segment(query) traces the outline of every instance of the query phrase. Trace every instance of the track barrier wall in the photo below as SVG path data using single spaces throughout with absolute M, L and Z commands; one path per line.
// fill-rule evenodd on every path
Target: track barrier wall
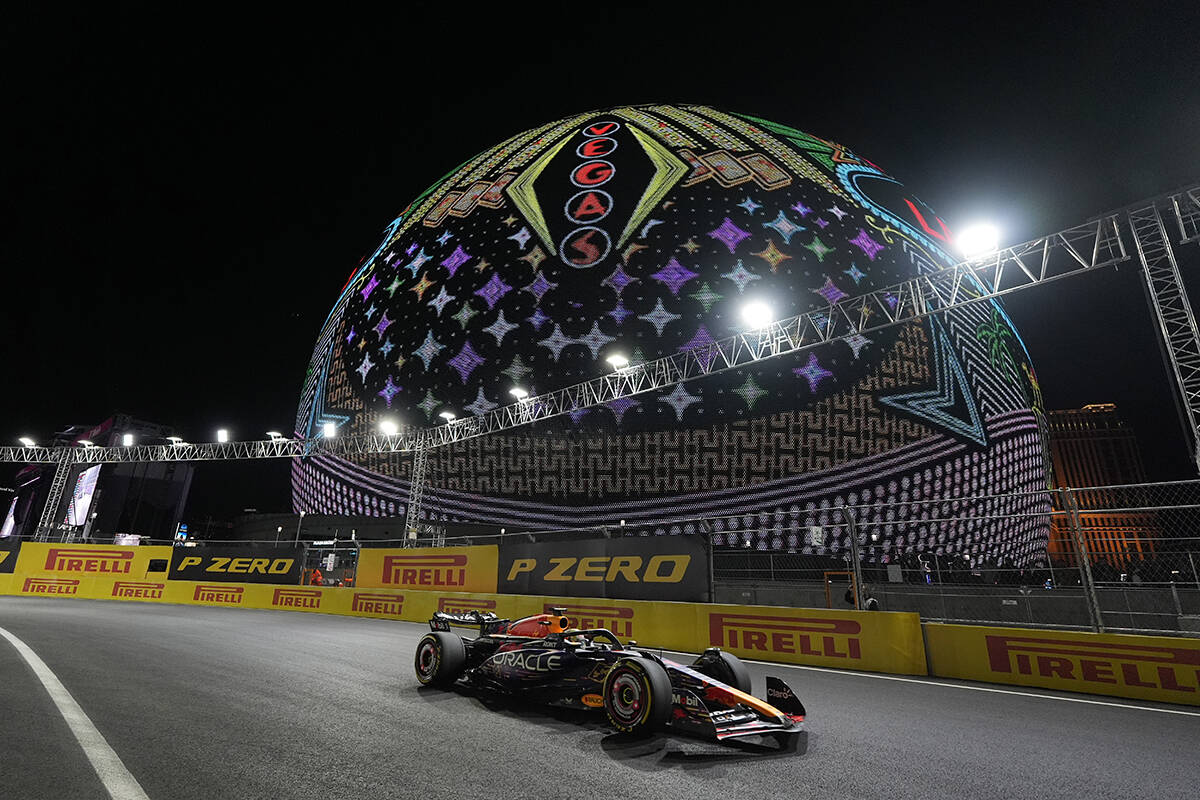
M 1170 637 L 1126 635 L 927 623 L 924 627 L 931 674 L 937 676 L 1200 706 L 1200 640 Z
M 647 647 L 696 652 L 715 645 L 746 659 L 908 675 L 927 675 L 1200 706 L 1200 640 L 1151 636 L 1115 635 L 1014 628 L 922 623 L 916 613 L 815 609 L 449 591 L 460 584 L 494 586 L 498 563 L 496 547 L 453 548 L 413 551 L 363 550 L 359 576 L 377 575 L 376 585 L 337 587 L 168 579 L 167 566 L 174 547 L 63 545 L 25 542 L 10 573 L 0 572 L 0 595 L 113 600 L 293 611 L 425 622 L 437 611 L 453 613 L 478 610 L 513 619 L 565 606 L 575 628 L 603 627 Z M 397 555 L 439 560 L 436 564 L 389 560 Z M 440 582 L 447 588 L 431 591 L 410 587 Z M 436 570 L 462 570 L 454 575 Z

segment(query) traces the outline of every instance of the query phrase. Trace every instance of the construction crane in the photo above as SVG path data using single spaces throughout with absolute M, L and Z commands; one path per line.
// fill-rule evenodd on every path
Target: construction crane
M 322 453 L 344 456 L 405 452 L 414 454 L 405 527 L 413 536 L 419 524 L 428 450 L 530 424 L 804 350 L 1099 269 L 1138 258 L 1177 391 L 1176 395 L 1194 463 L 1200 467 L 1200 333 L 1184 288 L 1165 217 L 1173 220 L 1181 245 L 1200 241 L 1200 183 L 1105 213 L 1083 224 L 838 302 L 704 345 L 638 364 L 564 388 L 524 398 L 481 415 L 459 418 L 435 427 L 398 426 L 395 432 L 308 439 L 273 438 L 269 441 L 96 447 L 0 447 L 0 462 L 56 464 L 55 475 L 37 528 L 39 538 L 49 535 L 72 465 L 162 461 L 213 461 L 304 457 Z

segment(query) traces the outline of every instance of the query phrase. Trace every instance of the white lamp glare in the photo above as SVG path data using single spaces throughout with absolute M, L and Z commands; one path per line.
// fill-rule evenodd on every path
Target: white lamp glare
M 84 439 L 80 439 L 82 440 L 78 440 L 78 444 L 82 445 L 85 447 L 90 447 L 94 445 L 92 441 Z
M 336 423 L 330 422 L 326 422 L 323 426 L 323 436 L 326 438 L 335 438 L 337 434 L 337 428 Z
M 515 387 L 509 390 L 511 395 L 518 400 L 523 400 L 527 398 L 529 393 L 524 389 L 519 387 Z
M 619 370 L 628 366 L 630 362 L 628 358 L 622 354 L 618 353 L 613 353 L 606 358 L 606 361 L 615 369 Z
M 278 432 L 274 431 L 268 431 L 267 434 L 271 440 L 276 440 L 282 438 L 282 434 Z
M 18 441 L 25 447 L 36 447 L 36 442 L 29 437 L 20 437 Z
M 986 255 L 995 252 L 999 246 L 999 232 L 997 228 L 989 224 L 975 224 L 963 229 L 957 236 L 955 240 L 956 245 L 961 253 L 968 258 Z
M 440 417 L 446 420 L 447 423 L 452 422 L 456 418 L 455 414 L 449 411 L 443 411 L 439 413 Z
M 134 442 L 134 438 L 133 434 L 129 433 L 125 433 L 122 437 L 122 445 L 126 447 L 132 446 Z
M 227 429 L 219 429 L 217 432 L 217 439 L 218 443 L 227 443 L 229 440 L 229 435 Z
M 750 329 L 757 330 L 766 327 L 773 321 L 773 314 L 771 308 L 766 304 L 760 301 L 752 301 L 743 306 L 742 311 L 742 316 L 743 320 Z
M 393 420 L 382 420 L 379 426 L 381 433 L 387 436 L 394 436 L 398 431 L 398 426 Z

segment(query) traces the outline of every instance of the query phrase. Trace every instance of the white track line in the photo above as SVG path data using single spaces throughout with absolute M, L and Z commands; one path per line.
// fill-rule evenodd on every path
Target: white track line
M 34 651 L 12 633 L 0 627 L 0 637 L 7 639 L 25 660 L 43 685 L 71 730 L 110 796 L 114 800 L 149 800 L 140 785 L 127 770 L 123 763 L 62 683 Z
M 1192 711 L 1135 705 L 1123 703 L 1053 695 L 1007 689 L 952 683 L 926 679 L 812 666 L 761 661 L 749 659 L 740 659 L 746 662 L 773 668 L 786 668 L 813 671 L 836 675 L 852 675 L 861 677 L 911 683 L 928 686 L 934 686 L 983 692 L 1004 694 L 1043 699 L 1113 707 L 1126 709 L 1200 717 L 1200 711 Z M 682 655 L 695 655 L 674 651 L 663 652 L 676 652 Z

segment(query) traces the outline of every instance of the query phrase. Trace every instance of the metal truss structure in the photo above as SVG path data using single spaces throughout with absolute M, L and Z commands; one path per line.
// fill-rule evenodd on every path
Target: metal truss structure
M 1200 240 L 1200 184 L 1133 204 L 1077 226 L 867 293 L 705 345 L 625 368 L 603 376 L 431 428 L 401 426 L 395 435 L 376 433 L 336 438 L 298 439 L 277 438 L 272 441 L 108 447 L 0 447 L 0 462 L 56 463 L 57 497 L 48 497 L 46 509 L 57 508 L 62 489 L 57 478 L 72 464 L 296 458 L 317 454 L 356 455 L 414 451 L 414 465 L 406 529 L 416 531 L 424 488 L 424 456 L 428 449 L 504 431 L 693 380 L 885 328 L 1130 260 L 1126 237 L 1132 239 L 1142 263 L 1187 414 L 1194 443 L 1200 443 L 1200 336 L 1186 296 L 1162 215 L 1164 208 L 1176 219 L 1181 244 Z M 40 530 L 52 523 L 44 513 Z

